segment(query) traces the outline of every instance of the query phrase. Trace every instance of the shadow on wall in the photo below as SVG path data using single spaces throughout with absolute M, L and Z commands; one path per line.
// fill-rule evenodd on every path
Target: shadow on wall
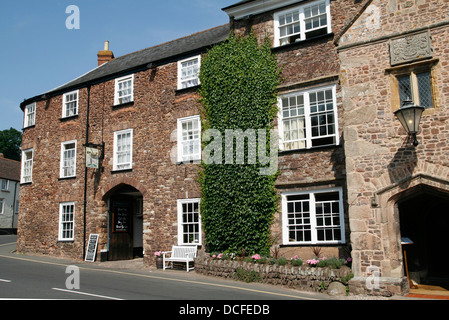
M 412 176 L 418 160 L 417 157 L 416 149 L 413 145 L 411 136 L 408 136 L 406 140 L 403 142 L 402 146 L 398 149 L 393 158 L 387 167 L 391 183 L 404 183 L 403 189 L 407 188 Z

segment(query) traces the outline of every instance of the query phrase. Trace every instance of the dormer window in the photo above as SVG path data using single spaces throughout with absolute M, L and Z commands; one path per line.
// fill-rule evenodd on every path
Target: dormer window
M 275 47 L 293 43 L 315 37 L 321 35 L 327 34 L 331 32 L 330 15 L 330 7 L 329 0 L 324 0 L 320 1 L 317 1 L 280 12 L 274 14 L 275 32 Z

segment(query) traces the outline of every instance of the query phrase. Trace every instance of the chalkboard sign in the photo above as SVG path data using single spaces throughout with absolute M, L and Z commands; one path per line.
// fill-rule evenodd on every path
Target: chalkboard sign
M 121 206 L 117 206 L 115 212 L 114 231 L 117 232 L 128 232 L 129 230 L 129 218 L 128 214 L 129 210 L 129 207 Z
M 86 253 L 85 261 L 87 261 L 94 262 L 95 260 L 99 235 L 97 234 L 90 234 L 89 239 L 88 245 Z

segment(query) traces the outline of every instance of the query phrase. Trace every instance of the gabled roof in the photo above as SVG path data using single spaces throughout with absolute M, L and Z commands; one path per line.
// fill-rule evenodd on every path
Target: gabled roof
M 116 58 L 108 62 L 65 84 L 36 97 L 28 99 L 21 104 L 22 110 L 26 104 L 42 99 L 44 95 L 58 94 L 73 89 L 83 87 L 90 83 L 100 82 L 121 74 L 130 73 L 139 69 L 143 69 L 150 64 L 156 65 L 166 63 L 177 59 L 181 57 L 190 55 L 204 51 L 209 47 L 226 40 L 229 36 L 230 32 L 230 25 L 226 24 L 221 26 L 216 27 L 181 38 L 155 46 L 122 56 Z

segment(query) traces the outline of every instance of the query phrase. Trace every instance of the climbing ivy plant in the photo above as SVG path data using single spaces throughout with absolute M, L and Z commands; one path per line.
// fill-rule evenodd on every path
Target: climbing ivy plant
M 269 155 L 270 145 L 274 139 L 267 133 L 273 128 L 272 124 L 277 112 L 277 87 L 280 81 L 280 74 L 275 56 L 271 52 L 268 40 L 259 46 L 256 38 L 252 33 L 248 36 L 237 37 L 231 34 L 228 40 L 212 48 L 202 60 L 200 75 L 201 88 L 199 89 L 203 108 L 202 115 L 202 125 L 203 133 L 214 132 L 203 140 L 203 151 L 209 150 L 209 157 L 203 157 L 201 168 L 200 181 L 202 192 L 201 211 L 206 245 L 209 252 L 224 251 L 268 254 L 272 242 L 270 230 L 274 214 L 277 210 L 279 200 L 274 185 L 278 169 L 269 174 L 262 174 L 260 169 L 268 165 L 255 155 L 259 147 Z M 232 144 L 226 144 L 226 134 L 239 132 L 256 132 L 257 147 L 249 143 L 248 135 L 244 142 L 243 147 L 238 150 L 237 139 L 232 139 Z M 239 160 L 237 152 L 244 153 L 244 161 Z M 227 159 L 225 153 L 229 151 L 231 145 L 233 152 Z M 267 132 L 263 140 L 260 132 Z M 205 161 L 211 158 L 215 161 Z

